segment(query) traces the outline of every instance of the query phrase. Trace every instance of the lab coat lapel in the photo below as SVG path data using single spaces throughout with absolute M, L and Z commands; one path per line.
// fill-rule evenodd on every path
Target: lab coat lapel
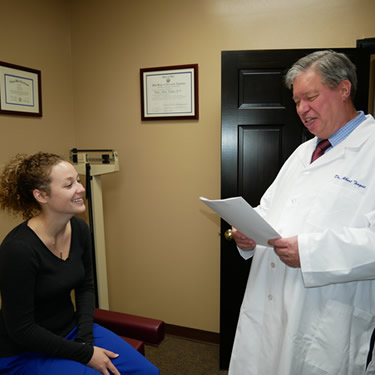
M 314 162 L 310 164 L 312 168 L 316 168 L 324 166 L 337 160 L 341 158 L 348 157 L 349 152 L 359 152 L 364 144 L 366 143 L 369 137 L 370 133 L 374 131 L 372 124 L 370 126 L 368 121 L 366 120 L 361 124 L 346 138 L 342 142 L 337 145 L 324 154 L 324 157 L 321 157 Z M 317 139 L 315 138 L 312 140 L 314 141 L 313 145 L 315 147 Z M 313 151 L 309 149 L 308 152 L 312 151 L 311 152 L 310 159 Z
M 316 146 L 317 139 L 316 137 L 312 139 L 311 139 L 300 146 L 297 151 L 297 156 L 299 160 L 304 168 L 308 167 L 310 165 L 311 161 L 312 154 Z

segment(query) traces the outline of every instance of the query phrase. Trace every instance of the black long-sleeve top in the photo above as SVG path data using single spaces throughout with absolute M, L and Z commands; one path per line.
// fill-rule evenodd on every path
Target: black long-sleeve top
M 57 257 L 48 249 L 31 228 L 24 222 L 13 229 L 6 237 L 0 247 L 0 289 L 2 306 L 0 312 L 0 357 L 7 357 L 26 351 L 35 351 L 44 353 L 51 356 L 75 360 L 85 364 L 91 359 L 93 352 L 93 337 L 92 328 L 95 303 L 95 295 L 93 281 L 91 256 L 90 235 L 87 224 L 83 220 L 73 217 L 71 221 L 71 245 L 68 259 L 64 260 Z M 78 324 L 78 336 L 74 342 L 63 338 Z M 76 312 L 71 297 L 71 291 L 75 290 Z

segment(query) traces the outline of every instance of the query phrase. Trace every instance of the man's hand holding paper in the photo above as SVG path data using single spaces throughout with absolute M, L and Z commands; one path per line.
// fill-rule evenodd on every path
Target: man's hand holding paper
M 213 210 L 227 222 L 247 237 L 257 243 L 258 245 L 269 246 L 268 240 L 282 237 L 279 233 L 265 220 L 241 197 L 236 197 L 219 200 L 209 200 L 206 198 L 200 196 L 200 200 Z
M 290 267 L 297 268 L 301 267 L 300 260 L 298 244 L 298 236 L 292 236 L 294 237 L 274 239 L 269 241 L 269 244 L 274 247 L 274 251 L 280 258 L 280 260 Z
M 232 227 L 232 236 L 236 243 L 238 247 L 242 250 L 246 251 L 253 250 L 256 246 L 256 242 L 245 235 L 239 231 L 234 227 Z

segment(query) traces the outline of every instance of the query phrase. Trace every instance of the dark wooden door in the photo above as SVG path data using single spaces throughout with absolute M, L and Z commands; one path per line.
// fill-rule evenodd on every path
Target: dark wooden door
M 297 115 L 291 92 L 285 88 L 283 81 L 285 73 L 297 59 L 315 50 L 298 49 L 294 50 L 242 51 L 222 51 L 222 139 L 221 178 L 221 199 L 241 195 L 253 206 L 258 206 L 261 197 L 276 176 L 281 166 L 298 145 L 312 136 L 304 128 Z M 234 242 L 226 240 L 224 234 L 231 227 L 222 219 L 221 224 L 221 259 L 220 344 L 220 369 L 228 368 L 240 308 L 252 260 L 245 261 L 238 253 Z M 370 61 L 370 49 L 335 49 L 347 54 L 357 66 L 359 86 L 356 103 L 357 109 L 367 111 Z

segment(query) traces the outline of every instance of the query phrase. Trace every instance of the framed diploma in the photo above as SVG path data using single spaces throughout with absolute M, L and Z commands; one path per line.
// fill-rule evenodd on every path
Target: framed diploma
M 195 119 L 199 119 L 198 100 L 198 64 L 186 65 L 140 69 L 141 89 L 141 116 L 143 121 L 150 120 L 172 120 Z
M 41 71 L 3 62 L 0 62 L 0 114 L 14 115 L 33 116 L 42 117 L 41 87 Z

